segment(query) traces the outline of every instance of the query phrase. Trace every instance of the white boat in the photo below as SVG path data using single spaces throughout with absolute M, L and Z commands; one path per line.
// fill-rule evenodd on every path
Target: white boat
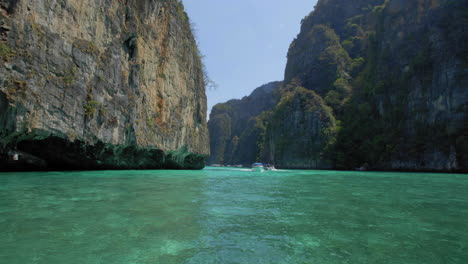
M 257 172 L 261 172 L 265 171 L 265 168 L 263 163 L 256 163 L 252 164 L 252 171 Z
M 259 172 L 269 171 L 273 171 L 276 170 L 274 166 L 270 164 L 262 163 L 256 163 L 252 164 L 252 171 Z

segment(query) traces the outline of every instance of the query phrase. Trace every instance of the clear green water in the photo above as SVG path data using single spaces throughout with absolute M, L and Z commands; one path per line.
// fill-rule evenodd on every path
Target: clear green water
M 0 263 L 11 264 L 45 263 L 49 264 L 126 263 L 204 263 L 405 263 L 468 263 L 468 175 L 352 172 L 314 171 L 292 171 L 259 173 L 221 168 L 208 168 L 202 171 L 142 171 L 100 172 L 0 173 Z

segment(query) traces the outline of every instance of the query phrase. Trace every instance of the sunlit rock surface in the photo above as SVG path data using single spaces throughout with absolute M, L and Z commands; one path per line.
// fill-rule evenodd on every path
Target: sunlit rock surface
M 43 167 L 52 164 L 67 164 L 73 168 L 161 168 L 164 163 L 164 152 L 182 149 L 202 156 L 209 154 L 204 76 L 199 53 L 183 5 L 176 0 L 110 1 L 52 1 L 48 0 L 30 1 L 3 1 L 0 5 L 0 132 L 2 139 L 2 161 L 11 157 L 8 152 L 19 151 L 43 160 L 38 166 Z M 71 156 L 62 159 L 63 154 Z

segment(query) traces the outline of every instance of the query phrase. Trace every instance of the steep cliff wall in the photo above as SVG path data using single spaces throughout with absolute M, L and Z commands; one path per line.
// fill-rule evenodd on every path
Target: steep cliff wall
M 43 167 L 58 166 L 77 168 L 164 168 L 165 156 L 162 151 L 177 150 L 185 146 L 184 150 L 204 155 L 209 153 L 206 119 L 206 102 L 204 78 L 200 57 L 182 3 L 175 0 L 134 0 L 120 1 L 74 0 L 66 1 L 44 0 L 37 1 L 1 0 L 0 5 L 0 127 L 3 146 L 3 159 L 15 150 L 31 160 L 40 159 Z M 202 167 L 203 158 L 199 155 L 197 167 Z
M 343 129 L 339 135 L 335 158 L 337 166 L 345 168 L 367 164 L 370 168 L 398 170 L 417 170 L 466 171 L 468 167 L 467 150 L 468 85 L 467 66 L 468 50 L 465 44 L 468 37 L 467 31 L 466 14 L 468 1 L 408 1 L 392 0 L 373 11 L 378 20 L 375 27 L 375 32 L 368 35 L 369 46 L 365 60 L 364 69 L 355 75 L 353 82 L 353 96 L 346 106 L 345 114 L 340 117 L 343 121 Z
M 221 164 L 232 165 L 236 164 L 249 165 L 256 161 L 263 151 L 264 140 L 266 127 L 264 121 L 269 118 L 272 110 L 279 101 L 279 88 L 282 82 L 272 82 L 254 90 L 251 95 L 245 97 L 240 100 L 231 100 L 225 103 L 214 106 L 208 124 L 210 134 L 211 152 L 209 163 L 214 164 Z
M 372 169 L 397 170 L 430 170 L 453 171 L 466 170 L 468 163 L 466 155 L 468 148 L 466 141 L 468 100 L 467 80 L 466 47 L 467 34 L 466 11 L 467 1 L 435 0 L 406 1 L 400 0 L 378 1 L 360 1 L 331 0 L 319 1 L 314 12 L 303 21 L 301 32 L 291 46 L 288 55 L 288 63 L 285 73 L 285 83 L 296 82 L 311 90 L 316 91 L 332 109 L 339 125 L 336 130 L 338 142 L 324 151 L 336 168 L 351 169 L 363 166 Z M 302 129 L 301 124 L 295 129 Z
M 322 169 L 331 168 L 332 163 L 324 158 L 324 149 L 331 143 L 334 138 L 334 133 L 336 124 L 330 107 L 326 106 L 322 98 L 313 91 L 298 86 L 294 91 L 284 92 L 280 102 L 275 109 L 268 125 L 263 160 L 274 164 L 279 168 L 290 168 L 297 169 L 320 168 Z
M 284 168 L 329 168 L 348 169 L 363 168 L 379 170 L 468 171 L 468 61 L 467 0 L 419 0 L 415 1 L 395 0 L 319 0 L 313 12 L 302 21 L 301 32 L 289 47 L 284 84 L 280 90 L 280 102 L 263 122 L 266 128 L 260 158 Z

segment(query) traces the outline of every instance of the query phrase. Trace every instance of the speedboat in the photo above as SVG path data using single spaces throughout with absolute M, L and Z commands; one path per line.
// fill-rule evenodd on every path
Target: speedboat
M 266 170 L 273 171 L 277 169 L 273 166 L 275 165 L 268 164 L 264 164 L 264 169 Z
M 261 172 L 265 171 L 265 168 L 263 163 L 256 163 L 252 164 L 252 171 L 257 172 Z

